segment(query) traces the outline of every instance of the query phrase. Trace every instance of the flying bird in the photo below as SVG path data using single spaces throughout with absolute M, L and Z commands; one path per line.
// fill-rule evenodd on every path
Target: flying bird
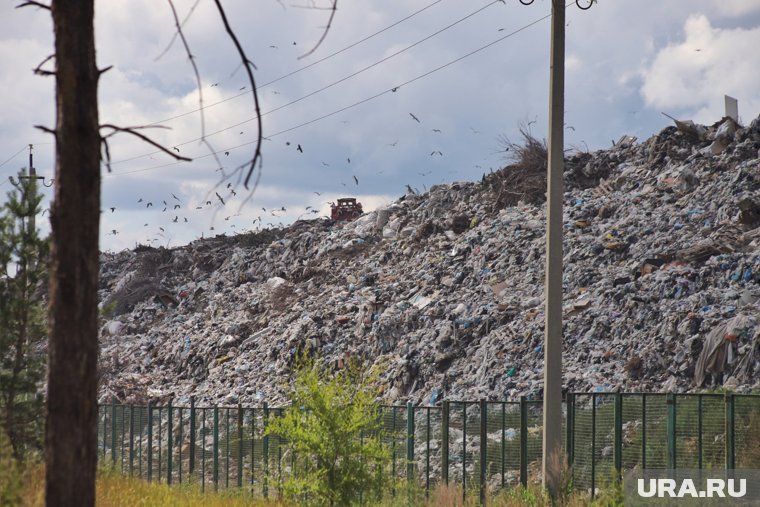
M 351 161 L 350 158 L 347 158 L 347 161 L 350 165 Z
M 300 144 L 298 144 L 297 147 L 297 151 L 301 152 L 302 154 L 303 152 L 303 150 Z
M 114 207 L 110 207 L 110 209 L 112 213 L 114 212 L 116 208 Z
M 353 174 L 353 179 L 354 179 L 357 186 L 358 186 L 359 182 L 358 183 L 358 178 L 354 175 Z
M 323 161 L 322 160 L 322 165 L 325 166 L 329 166 L 329 164 Z
M 173 220 L 172 221 L 173 223 L 177 223 L 178 221 L 178 216 L 175 216 Z
M 421 123 L 419 119 L 412 113 L 410 112 L 409 114 L 413 119 L 419 123 Z
M 141 203 L 143 202 L 143 199 L 141 198 L 136 202 Z
M 112 236 L 113 235 L 117 235 L 118 234 L 117 229 L 116 231 L 115 229 L 111 231 Z
M 146 205 L 146 209 L 148 207 L 150 207 L 154 204 L 152 202 L 148 202 Z
M 176 209 L 174 210 L 181 208 L 181 205 L 177 204 L 176 204 L 173 209 Z
M 180 201 L 180 200 L 176 195 L 172 193 L 173 194 L 171 194 L 174 199 L 178 201 Z
M 318 195 L 316 196 L 321 196 L 321 193 L 316 191 L 314 191 L 314 194 Z
M 224 206 L 225 205 L 225 201 L 224 200 L 218 193 L 219 192 L 215 192 L 215 193 L 217 197 L 221 202 Z
M 179 153 L 180 151 L 176 146 L 172 148 L 177 151 Z
M 229 189 L 232 185 L 231 181 L 230 183 L 229 181 L 226 188 Z
M 396 147 L 395 146 L 397 145 L 398 141 L 399 140 L 397 140 L 393 142 L 388 144 L 388 146 Z
M 224 152 L 225 156 L 229 156 L 229 151 L 226 151 Z
M 436 154 L 439 154 L 437 155 L 441 156 L 443 155 L 441 151 L 437 150 L 436 150 L 432 152 L 431 152 L 430 156 L 432 156 Z
M 433 132 L 437 133 L 441 133 L 442 131 L 439 129 L 432 129 Z

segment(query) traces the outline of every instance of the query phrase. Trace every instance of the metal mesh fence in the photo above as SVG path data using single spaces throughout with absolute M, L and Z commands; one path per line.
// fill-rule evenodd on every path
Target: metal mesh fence
M 563 409 L 562 449 L 570 462 L 574 488 L 593 492 L 610 484 L 625 470 L 640 468 L 750 468 L 760 466 L 760 395 L 635 393 L 572 393 Z M 264 433 L 269 419 L 283 415 L 283 408 L 137 406 L 111 404 L 98 407 L 98 455 L 102 463 L 124 474 L 172 484 L 194 482 L 203 490 L 245 487 L 254 496 L 279 496 L 285 480 L 298 472 L 296 457 L 282 438 Z M 540 481 L 543 437 L 542 401 L 524 399 L 519 402 L 453 401 L 430 407 L 394 406 L 381 408 L 383 438 L 392 456 L 386 473 L 394 492 L 406 480 L 415 481 L 427 491 L 441 483 L 458 484 L 466 495 Z
M 747 468 L 756 467 L 760 461 L 760 398 L 754 396 L 740 395 L 734 395 L 734 460 L 736 468 Z

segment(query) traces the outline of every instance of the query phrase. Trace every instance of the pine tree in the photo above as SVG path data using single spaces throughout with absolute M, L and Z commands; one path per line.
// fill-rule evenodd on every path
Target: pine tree
M 38 192 L 36 181 L 23 176 L 21 171 L 18 180 L 11 179 L 14 189 L 8 193 L 8 200 L 0 209 L 0 425 L 9 438 L 15 459 L 20 460 L 30 451 L 41 450 L 43 439 L 44 406 L 41 391 L 44 375 L 46 332 L 42 297 L 48 247 L 47 242 L 41 239 L 36 228 L 34 218 L 39 211 L 42 197 Z

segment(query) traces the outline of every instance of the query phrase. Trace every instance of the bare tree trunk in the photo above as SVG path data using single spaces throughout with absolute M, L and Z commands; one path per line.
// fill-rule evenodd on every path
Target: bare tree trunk
M 53 0 L 51 8 L 54 25 L 56 65 L 56 98 L 57 102 L 55 196 L 51 214 L 52 242 L 50 271 L 49 344 L 49 362 L 46 430 L 46 506 L 94 506 L 95 500 L 97 398 L 97 287 L 99 270 L 100 142 L 97 95 L 98 71 L 96 66 L 94 31 L 94 0 Z

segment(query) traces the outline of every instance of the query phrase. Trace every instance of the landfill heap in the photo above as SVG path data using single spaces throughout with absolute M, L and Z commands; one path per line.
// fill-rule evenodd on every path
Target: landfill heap
M 258 405 L 265 400 L 273 405 L 285 402 L 296 358 L 306 353 L 337 369 L 353 358 L 379 370 L 384 402 L 436 403 L 443 399 L 513 399 L 522 395 L 541 397 L 543 374 L 545 195 L 536 192 L 535 174 L 517 162 L 476 182 L 441 184 L 424 194 L 409 192 L 390 206 L 349 222 L 299 221 L 284 229 L 201 240 L 173 249 L 145 247 L 101 256 L 101 401 L 187 403 L 192 394 L 201 403 Z M 682 121 L 641 143 L 626 135 L 608 150 L 570 155 L 566 161 L 564 207 L 564 389 L 572 391 L 691 391 L 723 385 L 746 392 L 759 384 L 760 283 L 760 117 L 744 128 L 726 117 L 711 127 Z

